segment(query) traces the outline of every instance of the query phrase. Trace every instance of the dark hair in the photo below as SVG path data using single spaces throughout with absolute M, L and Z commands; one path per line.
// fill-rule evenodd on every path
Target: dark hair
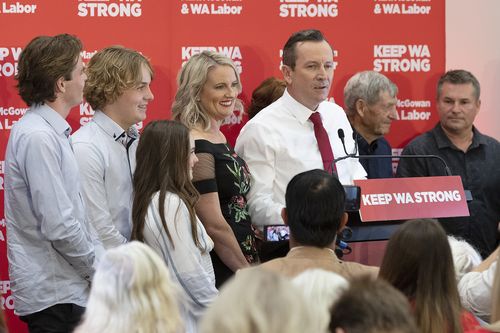
M 16 78 L 18 82 L 17 87 L 21 98 L 30 106 L 34 104 L 42 104 L 46 101 L 53 102 L 56 98 L 56 82 L 62 77 L 66 80 L 72 80 L 71 74 L 77 63 L 82 49 L 82 42 L 75 36 L 65 34 L 61 34 L 53 37 L 45 36 L 39 36 L 30 41 L 21 53 L 18 64 L 18 71 Z
M 461 308 L 457 287 L 451 251 L 446 234 L 437 221 L 432 219 L 421 219 L 406 221 L 391 237 L 388 243 L 380 270 L 379 276 L 387 281 L 407 296 L 409 300 L 415 304 L 415 314 L 417 323 L 421 331 L 425 333 L 438 332 L 462 332 L 460 320 Z
M 439 99 L 441 95 L 442 87 L 444 83 L 448 83 L 457 85 L 458 84 L 472 84 L 474 91 L 474 95 L 477 101 L 480 97 L 480 86 L 479 82 L 475 76 L 471 72 L 464 70 L 450 70 L 441 76 L 438 82 L 437 87 L 437 99 Z
M 254 117 L 257 113 L 275 101 L 282 96 L 286 87 L 285 81 L 278 79 L 274 77 L 270 77 L 265 80 L 253 91 L 250 105 L 247 112 L 250 119 Z
M 295 33 L 288 39 L 283 49 L 283 64 L 289 66 L 292 70 L 295 68 L 296 58 L 296 44 L 309 41 L 314 42 L 319 42 L 326 41 L 322 33 L 318 30 L 310 29 L 312 30 L 302 30 Z
M 159 213 L 162 224 L 170 240 L 172 239 L 165 220 L 164 207 L 166 192 L 170 192 L 179 196 L 186 206 L 189 212 L 193 239 L 196 245 L 201 249 L 197 233 L 196 217 L 194 208 L 199 196 L 190 179 L 188 167 L 188 162 L 190 151 L 190 145 L 189 130 L 179 122 L 164 120 L 150 122 L 145 128 L 137 148 L 136 157 L 137 163 L 133 178 L 134 197 L 132 211 L 133 226 L 132 231 L 132 239 L 144 242 L 143 232 L 148 208 L 154 194 L 159 191 Z
M 410 306 L 408 301 L 403 294 L 386 282 L 379 279 L 374 279 L 368 276 L 363 276 L 351 280 L 349 288 L 343 292 L 338 300 L 333 306 L 331 310 L 330 332 L 334 333 L 337 328 L 341 328 L 345 331 L 351 333 L 389 332 L 408 333 L 418 333 L 417 328 L 410 310 Z
M 336 177 L 323 170 L 316 169 L 296 174 L 289 183 L 287 187 L 285 196 L 288 224 L 290 228 L 290 232 L 296 242 L 302 245 L 307 245 L 319 247 L 326 247 L 332 243 L 340 226 L 341 219 L 344 213 L 345 197 L 344 189 Z

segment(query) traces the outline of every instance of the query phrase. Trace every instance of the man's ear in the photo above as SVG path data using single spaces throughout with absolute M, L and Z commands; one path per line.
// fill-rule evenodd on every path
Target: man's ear
M 361 118 L 363 117 L 366 111 L 367 106 L 365 101 L 361 99 L 358 99 L 355 104 L 356 112 Z
M 348 221 L 348 216 L 347 212 L 344 212 L 341 218 L 339 226 L 338 232 L 341 232 L 345 227 Z
M 65 81 L 64 77 L 60 77 L 55 83 L 55 92 L 58 93 L 64 93 L 65 91 Z
M 285 225 L 288 225 L 287 211 L 285 207 L 283 207 L 281 211 L 281 216 Z
M 288 85 L 292 83 L 292 72 L 293 72 L 290 66 L 286 65 L 282 65 L 281 69 L 283 76 L 284 79 L 287 84 Z

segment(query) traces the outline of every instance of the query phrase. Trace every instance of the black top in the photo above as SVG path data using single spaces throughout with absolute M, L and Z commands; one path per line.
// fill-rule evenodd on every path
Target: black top
M 195 166 L 193 184 L 201 194 L 213 192 L 217 192 L 219 197 L 221 211 L 226 221 L 233 231 L 243 253 L 249 263 L 254 263 L 258 261 L 258 257 L 255 244 L 255 239 L 248 210 L 246 195 L 250 188 L 250 174 L 246 164 L 234 151 L 232 147 L 227 144 L 215 144 L 205 140 L 195 140 L 195 152 L 200 160 Z M 220 260 L 213 250 L 212 257 L 217 285 L 219 286 L 234 273 Z
M 473 200 L 468 203 L 470 217 L 439 219 L 443 226 L 448 233 L 461 237 L 478 249 L 483 257 L 488 256 L 498 245 L 497 229 L 500 218 L 500 143 L 495 139 L 480 133 L 477 129 L 473 128 L 473 142 L 465 153 L 456 147 L 448 138 L 438 122 L 434 129 L 419 136 L 412 141 L 404 148 L 402 155 L 430 154 L 437 155 L 443 158 L 450 168 L 453 175 L 460 175 L 465 189 L 471 191 Z M 430 176 L 443 176 L 447 174 L 441 162 L 436 159 L 401 159 L 397 171 L 397 177 Z
M 367 179 L 384 178 L 393 178 L 392 162 L 392 158 L 374 158 L 366 159 L 360 158 L 359 161 L 367 173 Z M 384 137 L 381 137 L 375 140 L 370 144 L 357 132 L 355 136 L 358 147 L 359 155 L 392 155 L 392 148 Z

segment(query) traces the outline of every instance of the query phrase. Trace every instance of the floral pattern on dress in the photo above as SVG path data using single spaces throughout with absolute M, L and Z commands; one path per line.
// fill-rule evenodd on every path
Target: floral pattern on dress
M 233 175 L 235 179 L 234 184 L 239 191 L 239 195 L 233 196 L 230 201 L 228 205 L 231 212 L 234 212 L 235 222 L 238 223 L 242 220 L 246 220 L 249 216 L 248 210 L 248 206 L 246 200 L 244 196 L 250 189 L 250 174 L 247 166 L 245 163 L 242 165 L 238 162 L 236 152 L 231 154 L 225 154 L 223 155 L 231 159 L 233 163 L 232 166 L 228 163 L 226 166 L 229 172 Z

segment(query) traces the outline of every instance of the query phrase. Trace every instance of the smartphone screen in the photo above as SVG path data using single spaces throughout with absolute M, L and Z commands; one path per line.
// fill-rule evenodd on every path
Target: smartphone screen
M 360 206 L 360 196 L 361 192 L 360 187 L 351 185 L 344 185 L 345 195 L 345 211 L 348 212 L 354 212 L 359 210 Z
M 289 238 L 289 227 L 286 225 L 281 225 L 268 225 L 264 227 L 265 237 L 266 237 L 266 241 L 281 241 L 288 240 Z

